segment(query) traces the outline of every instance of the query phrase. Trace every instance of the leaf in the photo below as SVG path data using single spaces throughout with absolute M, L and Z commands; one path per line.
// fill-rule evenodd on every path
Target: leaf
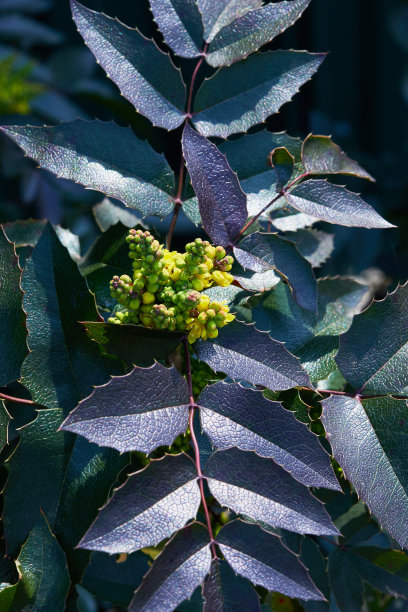
M 243 62 L 218 70 L 215 75 L 204 81 L 197 94 L 194 106 L 193 122 L 198 131 L 205 136 L 218 136 L 225 139 L 232 134 L 246 131 L 252 126 L 263 122 L 266 118 L 275 113 L 297 93 L 302 85 L 310 79 L 322 62 L 325 56 L 321 54 L 311 54 L 307 52 L 287 51 L 271 51 L 251 56 Z
M 37 220 L 30 219 L 26 220 L 19 220 L 4 224 L 3 228 L 9 240 L 14 243 L 15 247 L 29 246 L 34 247 L 37 243 L 41 235 L 47 224 L 47 220 Z M 54 229 L 60 241 L 68 250 L 72 259 L 78 260 L 80 256 L 80 245 L 79 236 L 74 234 L 69 230 L 56 225 Z
M 246 380 L 255 385 L 262 385 L 273 390 L 283 390 L 298 386 L 310 385 L 308 377 L 296 358 L 287 351 L 283 344 L 272 339 L 268 334 L 258 331 L 254 326 L 235 321 L 224 327 L 215 342 L 205 341 L 195 342 L 195 350 L 200 360 L 204 361 L 215 371 L 220 371 L 225 373 L 235 380 L 240 379 Z
M 208 63 L 213 66 L 227 65 L 244 58 L 272 40 L 296 21 L 308 5 L 311 0 L 295 0 L 289 3 L 285 1 L 267 5 L 244 14 L 240 17 L 220 30 L 211 42 L 210 51 L 206 58 Z M 243 3 L 256 9 L 257 1 Z
M 70 582 L 65 556 L 57 541 L 51 532 L 44 516 L 43 515 L 31 532 L 20 553 L 18 559 L 20 579 L 15 592 L 11 612 L 17 612 L 28 609 L 32 612 L 39 612 L 48 609 L 58 612 L 63 612 L 65 608 L 65 599 L 68 593 Z
M 248 524 L 240 520 L 234 520 L 222 528 L 218 534 L 216 539 L 224 556 L 235 572 L 245 577 L 255 584 L 260 585 L 269 590 L 278 591 L 291 597 L 297 597 L 303 600 L 322 600 L 323 596 L 309 578 L 305 567 L 299 562 L 298 557 L 282 544 L 280 538 L 264 531 L 257 526 Z
M 128 228 L 133 228 L 139 225 L 144 228 L 146 227 L 137 213 L 133 210 L 128 210 L 117 205 L 107 198 L 105 197 L 103 201 L 93 207 L 92 211 L 96 222 L 101 232 L 107 231 L 110 227 L 115 225 L 119 222 Z
M 109 77 L 118 87 L 125 98 L 131 102 L 137 111 L 148 118 L 156 126 L 172 131 L 184 122 L 185 87 L 182 81 L 180 72 L 172 63 L 168 55 L 162 52 L 153 41 L 144 37 L 138 30 L 127 27 L 116 19 L 86 8 L 75 0 L 71 0 L 73 18 L 85 42 Z
M 49 0 L 0 0 L 0 11 L 19 11 L 27 13 L 33 13 L 33 14 L 47 11 L 51 8 L 51 4 Z
M 286 199 L 291 206 L 301 212 L 327 222 L 352 227 L 377 228 L 388 228 L 395 227 L 382 218 L 378 213 L 357 194 L 349 191 L 341 186 L 335 185 L 324 180 L 308 180 L 297 185 L 290 191 L 286 193 Z
M 138 209 L 145 216 L 154 214 L 163 217 L 173 209 L 172 197 L 168 194 L 174 189 L 174 178 L 169 166 L 163 155 L 156 153 L 147 142 L 137 139 L 130 128 L 121 127 L 112 122 L 104 122 L 97 120 L 85 121 L 81 119 L 52 127 L 8 126 L 1 129 L 23 149 L 26 154 L 34 159 L 43 167 L 60 177 L 72 180 L 90 189 L 96 190 L 123 201 L 129 207 Z
M 344 174 L 354 176 L 372 181 L 374 180 L 358 163 L 351 159 L 343 152 L 339 146 L 332 141 L 330 137 L 326 136 L 315 136 L 311 134 L 305 139 L 302 148 L 302 160 L 305 172 L 312 175 L 327 174 Z
M 20 285 L 21 271 L 13 244 L 8 240 L 2 227 L 0 233 L 0 310 L 2 323 L 0 329 L 0 341 L 2 349 L 0 353 L 0 386 L 4 386 L 11 382 L 20 378 L 21 365 L 27 353 L 25 316 L 22 307 L 23 296 Z
M 361 581 L 356 572 L 352 562 L 351 553 L 336 548 L 329 556 L 328 567 L 330 581 L 334 596 L 339 607 L 342 612 L 360 612 L 363 604 L 363 587 Z
M 248 581 L 238 577 L 236 575 L 226 561 L 217 558 L 212 560 L 210 573 L 206 577 L 203 586 L 203 595 L 204 599 L 203 612 L 212 612 L 216 610 L 219 612 L 232 612 L 241 608 L 251 612 L 261 612 L 259 597 L 257 593 Z
M 142 578 L 149 568 L 147 555 L 141 552 L 137 552 L 129 555 L 125 561 L 121 561 L 111 556 L 104 553 L 95 552 L 90 555 L 90 563 L 86 569 L 81 583 L 85 589 L 100 599 L 119 605 L 128 606 L 133 596 L 135 589 L 141 583 Z
M 294 158 L 288 150 L 284 147 L 279 147 L 270 152 L 268 159 L 277 177 L 277 185 L 276 189 L 278 193 L 283 190 L 284 186 L 289 182 L 294 170 Z
M 174 351 L 179 344 L 185 332 L 172 332 L 147 328 L 136 325 L 119 325 L 89 321 L 82 323 L 86 329 L 90 338 L 101 345 L 108 354 L 113 355 L 124 361 L 127 365 L 132 367 L 136 364 L 140 366 L 149 366 L 156 360 L 165 358 Z
M 27 16 L 16 13 L 11 13 L 0 16 L 0 35 L 2 39 L 17 41 L 23 41 L 25 49 L 35 45 L 47 46 L 51 46 L 62 44 L 65 38 L 62 33 L 35 19 Z
M 200 395 L 198 401 L 200 408 L 201 425 L 214 447 L 221 450 L 236 447 L 246 451 L 253 451 L 262 457 L 271 458 L 300 482 L 311 487 L 324 487 L 336 490 L 341 490 L 330 464 L 330 459 L 315 436 L 287 410 L 283 408 L 281 402 L 271 402 L 263 396 L 262 392 L 244 388 L 238 384 L 228 384 L 224 382 L 208 385 Z
M 372 513 L 376 516 L 380 523 L 402 547 L 408 547 L 408 531 L 407 522 L 404 518 L 408 512 L 408 474 L 406 462 L 406 454 L 408 435 L 407 402 L 389 397 L 363 400 L 356 398 L 341 396 L 332 396 L 322 402 L 323 409 L 322 420 L 329 441 L 332 447 L 334 456 L 341 466 L 346 476 L 352 483 L 361 499 L 366 502 Z
M 195 0 L 150 0 L 150 4 L 154 19 L 163 35 L 165 42 L 172 50 L 176 54 L 181 57 L 193 58 L 198 57 L 201 53 L 201 47 L 203 39 L 203 27 L 200 14 Z
M 294 243 L 281 238 L 275 234 L 257 232 L 248 235 L 239 243 L 239 247 L 234 247 L 234 254 L 239 263 L 245 268 L 260 272 L 270 269 L 275 270 L 288 281 L 294 297 L 299 306 L 312 311 L 316 311 L 317 305 L 317 284 L 310 264 L 301 256 Z
M 156 610 L 174 610 L 183 601 L 189 598 L 197 587 L 201 584 L 205 577 L 209 573 L 211 565 L 211 557 L 208 531 L 202 524 L 194 523 L 184 528 L 167 544 L 144 579 L 129 607 L 129 612 L 144 612 Z
M 248 216 L 247 212 L 246 197 L 241 188 L 236 174 L 232 171 L 224 155 L 221 154 L 215 145 L 199 134 L 186 124 L 183 133 L 183 152 L 194 189 L 198 199 L 200 213 L 204 228 L 214 244 L 225 246 L 229 245 L 244 225 Z
M 332 534 L 339 533 L 332 523 L 321 502 L 312 496 L 307 488 L 297 481 L 271 459 L 262 458 L 253 453 L 247 452 L 234 448 L 223 451 L 216 451 L 208 461 L 204 471 L 210 491 L 220 504 L 239 514 L 244 514 L 256 521 L 260 521 L 273 527 L 281 527 L 297 533 Z
M 296 244 L 297 249 L 304 258 L 311 264 L 313 268 L 320 267 L 330 256 L 334 249 L 334 235 L 330 234 L 314 229 L 300 229 L 295 232 L 285 232 L 285 239 Z
M 235 281 L 237 281 L 242 288 L 248 291 L 252 291 L 264 293 L 269 291 L 281 281 L 281 277 L 272 269 L 261 272 L 254 272 L 250 270 L 245 270 L 240 267 L 242 266 L 235 265 L 232 271 Z M 236 259 L 240 258 L 243 263 L 246 261 L 255 261 L 247 252 L 243 251 L 240 252 L 240 249 L 235 247 L 234 252 Z
M 3 400 L 0 400 L 0 452 L 8 442 L 8 428 L 10 420 L 10 416 L 6 408 Z
M 157 363 L 149 369 L 136 368 L 126 376 L 115 377 L 104 386 L 95 388 L 90 397 L 84 399 L 62 424 L 61 429 L 81 435 L 100 446 L 109 446 L 122 452 L 129 451 L 140 451 L 148 454 L 159 446 L 170 446 L 176 437 L 187 430 L 189 410 L 189 393 L 186 380 L 174 367 L 168 368 Z M 121 402 L 116 401 L 120 396 Z
M 362 313 L 355 318 L 351 327 L 340 339 L 340 346 L 336 361 L 339 368 L 349 383 L 357 389 L 367 394 L 383 394 L 400 392 L 408 385 L 408 360 L 407 356 L 408 340 L 408 328 L 407 324 L 408 308 L 408 284 L 400 286 L 383 300 L 373 303 Z
M 204 36 L 207 43 L 211 42 L 221 29 L 229 25 L 253 9 L 259 8 L 262 4 L 262 0 L 227 0 L 227 2 L 220 0 L 197 0 L 198 7 L 202 16 L 204 27 Z
M 160 460 L 154 460 L 145 469 L 130 476 L 124 485 L 117 489 L 81 541 L 79 546 L 86 549 L 114 553 L 125 552 L 130 553 L 148 546 L 154 546 L 183 527 L 188 520 L 196 515 L 201 501 L 197 480 L 197 472 L 193 461 L 185 454 L 167 456 Z
M 362 580 L 366 581 L 375 589 L 388 594 L 394 597 L 408 598 L 408 581 L 402 577 L 391 571 L 386 570 L 375 563 L 375 559 L 376 555 L 384 556 L 384 549 L 371 547 L 363 547 L 354 549 L 353 563 Z M 405 570 L 408 556 L 401 551 L 388 550 L 389 556 L 389 561 L 401 562 L 400 556 L 404 557 Z

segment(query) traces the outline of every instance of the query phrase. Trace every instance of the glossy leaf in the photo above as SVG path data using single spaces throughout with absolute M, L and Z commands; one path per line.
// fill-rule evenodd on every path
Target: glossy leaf
M 280 538 L 264 531 L 257 526 L 248 524 L 240 520 L 236 520 L 229 523 L 221 529 L 216 539 L 224 556 L 235 572 L 247 578 L 255 584 L 260 585 L 269 590 L 277 591 L 295 598 L 299 598 L 303 600 L 322 600 L 323 596 L 309 578 L 305 567 L 299 562 L 298 557 L 282 544 Z
M 209 53 L 206 59 L 209 64 L 213 66 L 228 65 L 245 57 L 270 41 L 290 26 L 297 20 L 311 0 L 295 0 L 291 2 L 283 1 L 267 5 L 256 10 L 251 10 L 220 30 L 212 40 Z M 247 5 L 255 9 L 259 3 L 255 1 L 243 3 Z M 243 4 L 238 0 L 235 4 Z
M 276 188 L 278 192 L 282 191 L 284 187 L 289 181 L 292 176 L 294 169 L 294 158 L 288 150 L 282 146 L 274 149 L 269 155 L 268 160 L 276 175 L 277 181 L 277 186 Z
M 213 446 L 221 450 L 236 447 L 246 451 L 254 451 L 262 457 L 273 459 L 300 482 L 311 487 L 323 487 L 341 490 L 332 470 L 328 454 L 324 451 L 316 437 L 289 411 L 284 409 L 280 402 L 272 402 L 265 398 L 262 392 L 244 388 L 238 384 L 228 384 L 223 381 L 212 385 L 208 385 L 200 395 L 198 400 L 202 427 L 210 439 Z
M 299 229 L 298 231 L 285 233 L 285 238 L 290 241 L 295 243 L 298 250 L 303 257 L 311 264 L 313 268 L 321 266 L 330 256 L 334 249 L 334 235 L 330 234 L 314 229 Z
M 92 442 L 117 449 L 121 452 L 130 451 L 138 451 L 149 453 L 159 446 L 170 446 L 176 437 L 187 430 L 189 405 L 189 394 L 186 379 L 173 367 L 169 369 L 157 363 L 149 369 L 136 368 L 128 375 L 114 378 L 107 384 L 94 390 L 91 396 L 82 401 L 63 423 L 61 429 L 82 435 Z
M 309 180 L 299 184 L 286 194 L 286 199 L 291 206 L 301 212 L 327 222 L 352 227 L 375 228 L 390 228 L 394 226 L 385 220 L 368 204 L 357 194 L 349 191 L 341 186 L 335 185 L 324 180 Z
M 43 167 L 60 177 L 72 180 L 85 186 L 121 200 L 128 206 L 140 210 L 143 215 L 156 215 L 163 217 L 173 209 L 172 197 L 168 194 L 174 189 L 174 181 L 172 173 L 163 155 L 156 153 L 147 142 L 137 139 L 130 128 L 121 127 L 112 122 L 90 121 L 77 120 L 51 127 L 13 126 L 1 128 L 9 136 L 23 149 L 26 154 L 34 159 Z
M 157 558 L 142 583 L 129 607 L 129 612 L 146 612 L 154 610 L 174 610 L 183 601 L 189 598 L 197 587 L 201 584 L 211 567 L 211 557 L 208 531 L 202 524 L 194 523 L 181 530 L 168 544 Z
M 222 329 L 218 337 L 214 342 L 206 341 L 200 341 L 195 344 L 195 349 L 200 360 L 204 361 L 215 371 L 220 371 L 225 373 L 235 380 L 246 380 L 255 385 L 262 385 L 273 390 L 283 390 L 298 386 L 310 385 L 308 377 L 296 358 L 279 342 L 275 341 L 267 334 L 259 331 L 252 325 L 247 325 L 238 321 L 234 321 Z
M 374 180 L 358 163 L 351 159 L 328 136 L 315 136 L 310 134 L 303 143 L 302 150 L 302 160 L 305 172 L 312 175 L 327 174 L 343 174 L 350 175 L 365 179 Z
M 372 513 L 376 516 L 380 523 L 402 547 L 408 547 L 408 532 L 407 521 L 403 518 L 408 515 L 408 474 L 406 462 L 407 441 L 408 439 L 407 402 L 389 397 L 363 400 L 340 396 L 332 396 L 322 402 L 323 408 L 322 421 L 325 428 L 327 437 L 332 447 L 334 456 L 341 466 L 346 476 L 352 483 L 362 500 L 366 502 Z
M 3 228 L 9 240 L 14 243 L 16 248 L 27 246 L 34 247 L 40 238 L 47 224 L 47 220 L 37 220 L 29 219 L 27 220 L 19 220 L 4 224 Z M 80 244 L 79 237 L 71 232 L 71 231 L 60 226 L 56 225 L 54 229 L 60 241 L 68 250 L 73 260 L 78 260 L 80 256 Z
M 166 44 L 180 57 L 194 58 L 201 54 L 201 47 L 203 39 L 203 27 L 200 14 L 195 0 L 150 0 L 150 4 L 154 19 L 163 35 Z
M 407 324 L 408 310 L 408 284 L 399 287 L 382 301 L 374 302 L 365 311 L 355 318 L 351 327 L 340 339 L 340 346 L 336 361 L 343 374 L 349 383 L 366 394 L 384 394 L 401 392 L 408 384 L 408 328 Z
M 203 587 L 203 597 L 204 599 L 203 612 L 211 612 L 215 610 L 222 612 L 232 612 L 241 608 L 249 612 L 261 612 L 259 597 L 257 593 L 248 581 L 236 575 L 226 561 L 217 558 L 212 560 L 211 569 L 204 582 Z
M 232 271 L 235 281 L 237 281 L 242 288 L 248 291 L 252 291 L 264 293 L 269 291 L 281 281 L 281 277 L 272 269 L 260 272 L 254 272 L 250 270 L 244 270 L 241 266 L 235 265 Z M 244 264 L 247 261 L 253 261 L 256 259 L 251 257 L 246 251 L 242 251 L 238 248 L 234 248 L 234 254 L 237 260 L 239 257 Z
M 234 248 L 234 254 L 236 258 L 243 267 L 259 272 L 269 269 L 275 270 L 288 281 L 294 297 L 299 306 L 309 310 L 316 311 L 317 303 L 317 285 L 310 263 L 301 256 L 294 243 L 285 240 L 274 234 L 256 232 L 245 237 L 239 244 L 238 248 Z
M 185 87 L 181 79 L 180 73 L 175 67 L 168 56 L 160 50 L 153 41 L 146 38 L 138 31 L 127 27 L 117 20 L 100 13 L 88 9 L 75 0 L 71 0 L 73 18 L 85 42 L 109 77 L 119 88 L 123 96 L 133 104 L 137 111 L 148 118 L 154 125 L 170 130 L 177 128 L 184 120 Z
M 96 222 L 100 230 L 103 232 L 107 231 L 110 227 L 115 225 L 119 222 L 128 228 L 133 228 L 138 225 L 144 227 L 141 219 L 135 211 L 125 209 L 115 204 L 106 197 L 103 201 L 93 207 L 92 211 Z
M 228 450 L 218 451 L 208 460 L 204 472 L 211 492 L 220 504 L 239 514 L 247 515 L 256 521 L 260 521 L 273 527 L 280 527 L 298 533 L 329 534 L 333 535 L 338 533 L 320 502 L 310 494 L 309 489 L 297 481 L 271 459 L 262 458 L 255 454 L 233 448 Z
M 215 145 L 199 134 L 186 124 L 183 134 L 183 151 L 192 183 L 198 199 L 199 209 L 204 228 L 214 244 L 228 246 L 244 225 L 248 217 L 246 201 L 246 197 L 241 188 L 236 174 L 232 171 L 224 155 L 219 151 Z
M 211 42 L 221 29 L 227 26 L 247 13 L 252 10 L 258 8 L 262 5 L 262 0 L 229 0 L 226 2 L 222 0 L 196 0 L 201 13 L 204 26 L 204 36 L 207 43 Z
M 0 353 L 0 386 L 5 386 L 10 382 L 20 378 L 21 365 L 27 353 L 25 315 L 22 308 L 23 294 L 20 286 L 21 272 L 13 244 L 8 240 L 2 227 L 0 233 L 0 310 L 2 323 L 0 329 L 0 341 L 2 349 Z
M 292 51 L 272 51 L 252 56 L 245 61 L 219 70 L 215 75 L 204 82 L 197 94 L 194 106 L 193 122 L 199 132 L 205 136 L 217 136 L 225 138 L 232 134 L 246 131 L 252 126 L 262 122 L 268 117 L 275 113 L 297 93 L 302 85 L 312 77 L 324 59 L 324 55 Z
M 200 493 L 197 482 L 197 471 L 191 459 L 184 454 L 167 456 L 163 459 L 152 461 L 145 469 L 130 476 L 124 485 L 117 489 L 107 504 L 100 512 L 96 520 L 80 542 L 81 548 L 112 553 L 126 552 L 130 553 L 148 546 L 154 546 L 183 527 L 188 520 L 196 516 L 200 503 Z

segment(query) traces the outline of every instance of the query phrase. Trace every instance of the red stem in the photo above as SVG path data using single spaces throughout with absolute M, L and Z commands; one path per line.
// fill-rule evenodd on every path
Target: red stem
M 32 405 L 39 405 L 34 402 L 34 401 L 26 399 L 18 398 L 7 395 L 3 393 L 0 393 L 0 399 L 3 399 L 9 401 L 13 401 L 19 403 L 27 404 Z
M 335 395 L 361 399 L 361 400 L 374 399 L 385 397 L 389 395 L 362 395 L 359 393 L 350 393 L 342 391 L 327 390 L 319 389 L 316 391 L 320 394 L 325 393 Z M 394 399 L 408 400 L 408 396 L 402 396 L 390 394 Z
M 195 463 L 198 476 L 198 480 L 202 504 L 210 537 L 210 541 L 213 559 L 217 559 L 217 555 L 215 545 L 210 516 L 205 495 L 203 482 L 205 478 L 202 472 L 199 447 L 194 429 L 194 419 L 195 411 L 198 407 L 194 400 L 192 388 L 191 367 L 190 357 L 187 337 L 183 337 L 183 344 L 186 362 L 186 374 L 188 387 L 190 396 L 189 415 L 189 426 L 192 444 L 194 449 L 195 457 Z

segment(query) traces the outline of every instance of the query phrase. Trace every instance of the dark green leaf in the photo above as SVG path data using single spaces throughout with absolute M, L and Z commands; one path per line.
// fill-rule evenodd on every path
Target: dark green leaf
M 111 122 L 77 120 L 51 127 L 13 126 L 2 128 L 25 152 L 43 167 L 60 177 L 72 180 L 85 186 L 121 200 L 129 207 L 138 209 L 145 216 L 154 214 L 163 217 L 173 209 L 173 203 L 170 194 L 174 188 L 174 178 L 169 166 L 163 155 L 156 153 L 147 142 L 137 139 L 130 128 L 121 127 Z
M 192 58 L 199 56 L 201 52 L 201 47 L 203 39 L 203 27 L 200 14 L 195 0 L 150 0 L 151 9 L 155 20 L 163 36 L 166 43 L 178 56 Z
M 54 46 L 62 43 L 64 39 L 64 35 L 60 32 L 43 23 L 30 17 L 16 13 L 11 13 L 0 16 L 0 35 L 2 39 L 18 40 L 19 41 L 23 40 L 25 48 L 35 45 Z
M 353 550 L 355 554 L 353 561 L 357 571 L 362 579 L 367 582 L 375 589 L 388 594 L 394 597 L 408 598 L 408 580 L 395 574 L 392 568 L 390 572 L 380 566 L 374 561 L 377 555 L 384 555 L 384 549 L 379 549 L 368 547 L 364 548 L 357 548 Z M 397 558 L 401 555 L 405 557 L 405 570 L 408 562 L 408 556 L 401 551 L 393 550 L 389 550 L 389 561 L 394 560 L 401 561 Z
M 305 259 L 311 264 L 313 268 L 321 266 L 330 256 L 334 249 L 334 235 L 330 234 L 314 229 L 299 229 L 298 231 L 285 233 L 285 237 L 286 239 L 295 243 L 298 250 Z
M 175 68 L 168 55 L 162 52 L 152 40 L 145 38 L 138 30 L 127 27 L 117 20 L 86 8 L 75 0 L 70 0 L 74 20 L 80 33 L 109 78 L 115 82 L 124 97 L 131 102 L 138 112 L 147 117 L 155 125 L 172 131 L 184 122 L 185 87 L 182 81 L 180 71 Z
M 212 77 L 204 82 L 197 95 L 194 107 L 193 123 L 203 136 L 217 136 L 225 138 L 232 134 L 245 131 L 252 126 L 262 122 L 268 117 L 275 113 L 297 93 L 302 85 L 312 77 L 324 59 L 324 55 L 290 51 L 272 51 L 251 56 L 245 62 L 221 69 Z
M 305 565 L 309 572 L 311 578 L 316 585 L 328 600 L 330 599 L 330 588 L 327 574 L 326 561 L 320 548 L 319 544 L 310 537 L 303 537 L 301 541 L 300 560 Z M 307 612 L 312 611 L 314 606 L 306 607 Z M 326 602 L 326 608 L 328 611 L 328 603 Z M 323 606 L 325 604 L 320 603 L 319 606 Z
M 10 415 L 7 411 L 3 400 L 0 400 L 0 452 L 8 441 L 8 428 L 10 419 Z M 1 579 L 0 582 L 1 584 Z
M 120 222 L 127 228 L 133 228 L 138 225 L 145 228 L 140 217 L 139 217 L 135 211 L 125 209 L 113 203 L 107 197 L 103 201 L 93 207 L 92 211 L 99 229 L 104 232 L 114 225 Z
M 10 241 L 13 242 L 16 248 L 26 246 L 34 247 L 37 243 L 47 223 L 47 220 L 36 220 L 30 219 L 28 220 L 19 220 L 4 224 L 3 228 Z M 69 230 L 57 225 L 54 229 L 60 241 L 68 250 L 73 260 L 78 260 L 80 256 L 80 244 L 79 237 Z
M 268 158 L 277 178 L 277 184 L 276 188 L 277 192 L 282 191 L 284 187 L 289 181 L 291 179 L 294 169 L 294 158 L 288 150 L 284 147 L 279 147 L 272 150 Z
M 310 134 L 303 143 L 302 152 L 302 158 L 304 169 L 307 174 L 317 175 L 322 174 L 343 174 L 355 176 L 370 180 L 374 180 L 358 163 L 351 159 L 328 136 L 315 136 Z
M 226 561 L 218 559 L 213 559 L 210 572 L 205 579 L 203 586 L 203 595 L 204 599 L 203 612 L 234 612 L 239 609 L 244 609 L 248 612 L 260 612 L 260 603 L 258 594 L 247 580 L 237 577 Z
M 0 11 L 19 11 L 27 13 L 34 13 L 44 12 L 50 8 L 51 6 L 50 0 L 0 0 Z
M 344 551 L 340 549 L 336 549 L 329 556 L 328 568 L 330 581 L 334 596 L 341 612 L 361 612 L 363 601 L 363 586 L 361 581 L 352 562 L 352 553 Z

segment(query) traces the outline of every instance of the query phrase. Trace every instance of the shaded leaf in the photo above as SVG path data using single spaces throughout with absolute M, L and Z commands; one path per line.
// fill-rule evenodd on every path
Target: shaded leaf
M 224 0 L 196 0 L 201 13 L 204 26 L 204 36 L 207 43 L 211 42 L 221 29 L 227 26 L 247 13 L 252 10 L 258 8 L 262 5 L 262 0 L 227 0 L 227 2 Z
M 363 400 L 342 396 L 332 396 L 322 402 L 323 409 L 322 420 L 329 441 L 332 447 L 334 456 L 341 466 L 346 476 L 352 483 L 361 499 L 366 502 L 372 513 L 376 516 L 380 523 L 402 547 L 408 547 L 408 527 L 405 518 L 408 514 L 408 473 L 406 459 L 408 438 L 407 402 L 389 397 Z
M 291 2 L 284 1 L 266 5 L 256 10 L 252 10 L 221 29 L 213 39 L 210 46 L 210 51 L 206 59 L 209 64 L 213 66 L 228 65 L 245 57 L 270 41 L 290 26 L 297 20 L 311 0 L 295 0 Z M 243 2 L 252 8 L 256 8 L 257 0 L 250 2 Z M 238 4 L 244 4 L 238 0 Z
M 30 219 L 26 220 L 19 220 L 4 224 L 3 228 L 9 240 L 14 243 L 16 248 L 26 246 L 34 247 L 37 243 L 41 235 L 47 224 L 47 220 L 39 220 Z M 73 260 L 78 260 L 80 256 L 80 244 L 79 237 L 69 230 L 57 225 L 54 229 L 60 241 L 68 250 Z
M 354 549 L 353 563 L 362 580 L 366 581 L 375 589 L 388 594 L 394 597 L 408 598 L 408 576 L 404 577 L 399 576 L 392 570 L 388 571 L 375 563 L 376 555 L 384 556 L 384 549 L 369 547 L 363 547 Z M 402 563 L 400 557 L 404 557 L 403 563 L 406 569 L 408 561 L 408 556 L 401 551 L 393 550 L 388 550 L 389 556 L 389 562 L 392 560 L 400 564 Z
M 300 560 L 308 570 L 310 577 L 314 583 L 324 595 L 328 601 L 313 605 L 307 606 L 303 604 L 307 612 L 322 610 L 328 610 L 329 606 L 328 602 L 330 599 L 330 589 L 327 571 L 327 567 L 326 559 L 321 550 L 319 544 L 310 537 L 302 537 L 300 553 Z
M 383 300 L 373 303 L 362 313 L 355 318 L 351 327 L 340 339 L 340 346 L 336 362 L 343 375 L 351 385 L 367 394 L 383 394 L 400 392 L 408 385 L 408 327 L 407 323 L 408 311 L 408 284 L 400 286 Z
M 172 131 L 184 122 L 185 87 L 181 79 L 180 71 L 175 68 L 168 56 L 160 50 L 153 41 L 146 38 L 139 32 L 122 24 L 118 20 L 88 9 L 75 0 L 71 0 L 73 18 L 85 42 L 109 77 L 119 88 L 123 96 L 132 103 L 138 112 L 145 116 L 155 125 Z
M 8 441 L 8 429 L 10 418 L 11 418 L 6 408 L 3 400 L 0 400 L 0 452 Z M 0 582 L 1 584 L 1 579 Z
M 23 149 L 26 154 L 34 159 L 43 167 L 60 177 L 72 180 L 85 186 L 121 200 L 128 206 L 140 210 L 144 216 L 153 214 L 163 217 L 173 209 L 173 202 L 170 194 L 174 188 L 174 178 L 169 166 L 163 155 L 156 153 L 147 142 L 138 139 L 130 128 L 121 127 L 112 122 L 104 122 L 97 120 L 87 121 L 79 120 L 51 127 L 9 126 L 1 129 Z
M 187 166 L 198 201 L 200 213 L 204 228 L 214 244 L 225 246 L 229 245 L 244 225 L 247 219 L 246 197 L 241 188 L 236 174 L 232 171 L 225 157 L 214 144 L 193 130 L 187 123 L 183 132 L 183 150 Z
M 303 600 L 318 600 L 323 599 L 323 595 L 318 590 L 309 578 L 305 567 L 299 562 L 298 557 L 282 544 L 280 538 L 264 531 L 257 526 L 248 524 L 240 520 L 236 520 L 229 523 L 221 529 L 216 538 L 222 552 L 229 564 L 233 567 L 234 571 L 250 580 L 255 584 L 260 585 L 269 590 L 278 591 L 291 597 L 297 597 Z
M 124 485 L 120 487 L 102 510 L 79 544 L 82 548 L 112 553 L 131 552 L 150 546 L 154 546 L 184 526 L 187 521 L 196 515 L 201 501 L 197 480 L 197 472 L 193 461 L 185 454 L 167 456 L 160 460 L 154 460 L 145 469 L 130 476 Z
M 34 13 L 44 12 L 50 8 L 51 4 L 49 0 L 0 0 L 0 11 L 21 11 L 27 13 Z
M 289 181 L 292 176 L 294 169 L 294 158 L 288 150 L 284 147 L 280 147 L 273 150 L 268 157 L 268 160 L 276 175 L 277 180 L 277 184 L 276 188 L 277 192 L 282 191 L 284 187 Z
M 259 596 L 248 581 L 236 576 L 226 561 L 217 558 L 212 560 L 210 573 L 206 577 L 203 586 L 203 595 L 204 599 L 203 612 L 233 612 L 240 608 L 252 612 L 260 612 L 260 605 Z
M 62 43 L 64 39 L 64 35 L 57 30 L 33 18 L 16 13 L 11 13 L 0 16 L 0 35 L 2 39 L 17 41 L 23 40 L 25 48 L 35 45 L 48 46 L 54 46 Z
M 341 490 L 331 467 L 329 455 L 324 451 L 317 438 L 287 410 L 283 408 L 280 402 L 271 402 L 263 396 L 262 392 L 244 388 L 238 384 L 228 384 L 224 382 L 218 382 L 205 388 L 198 398 L 202 428 L 216 448 L 222 450 L 235 447 L 248 451 L 253 451 L 263 457 L 272 459 L 303 484 L 313 487 L 323 487 Z
M 27 353 L 25 315 L 22 308 L 23 296 L 20 285 L 21 277 L 21 271 L 13 244 L 7 238 L 2 227 L 0 233 L 0 314 L 1 318 L 0 335 L 1 350 L 0 355 L 0 386 L 4 386 L 11 382 L 20 378 L 20 372 L 23 361 Z
M 215 452 L 207 462 L 204 472 L 211 492 L 220 504 L 239 514 L 247 515 L 256 521 L 260 521 L 273 527 L 281 527 L 297 533 L 330 534 L 338 533 L 321 503 L 309 493 L 308 488 L 298 482 L 271 459 L 266 459 L 252 453 L 234 449 Z
M 305 259 L 311 264 L 313 268 L 321 266 L 330 256 L 334 249 L 334 235 L 330 234 L 314 229 L 299 229 L 298 231 L 285 233 L 285 238 L 290 241 L 295 243 L 298 250 Z
M 339 607 L 342 612 L 360 612 L 363 604 L 363 586 L 352 562 L 352 554 L 337 548 L 330 554 L 328 564 L 328 569 L 330 581 L 334 596 Z
M 297 185 L 286 194 L 286 199 L 291 206 L 301 212 L 327 222 L 352 227 L 377 228 L 390 228 L 394 226 L 385 220 L 368 204 L 357 194 L 349 191 L 344 187 L 330 183 L 324 180 L 308 180 Z
M 128 228 L 133 228 L 138 225 L 145 228 L 140 217 L 139 217 L 135 211 L 122 208 L 112 202 L 107 197 L 103 201 L 93 207 L 92 211 L 99 229 L 104 232 L 119 222 Z
M 373 181 L 373 179 L 358 163 L 351 159 L 343 152 L 339 146 L 332 141 L 330 137 L 326 136 L 317 136 L 310 134 L 305 140 L 302 147 L 302 160 L 305 172 L 309 174 L 343 174 L 355 176 Z
M 296 358 L 279 342 L 275 341 L 267 334 L 259 331 L 252 325 L 247 325 L 238 321 L 234 321 L 224 328 L 215 341 L 198 341 L 194 346 L 200 360 L 204 361 L 215 371 L 220 371 L 225 373 L 235 380 L 243 379 L 255 385 L 262 385 L 273 390 L 283 390 L 298 386 L 311 385 L 308 377 Z
M 150 4 L 154 19 L 163 35 L 165 42 L 178 56 L 192 58 L 199 56 L 201 53 L 201 47 L 203 39 L 203 27 L 200 14 L 195 0 L 150 0 Z
M 271 51 L 251 56 L 243 62 L 220 70 L 212 77 L 204 81 L 197 94 L 194 106 L 193 122 L 199 132 L 205 136 L 217 136 L 225 138 L 232 134 L 246 131 L 252 126 L 262 122 L 268 117 L 275 113 L 297 93 L 302 85 L 312 77 L 324 59 L 324 55 L 293 51 Z
M 208 531 L 202 524 L 193 523 L 182 530 L 169 542 L 156 560 L 137 591 L 134 598 L 129 607 L 129 612 L 139 612 L 151 610 L 172 610 L 177 608 L 178 604 L 190 597 L 194 591 L 202 582 L 210 570 L 211 564 L 211 557 Z

